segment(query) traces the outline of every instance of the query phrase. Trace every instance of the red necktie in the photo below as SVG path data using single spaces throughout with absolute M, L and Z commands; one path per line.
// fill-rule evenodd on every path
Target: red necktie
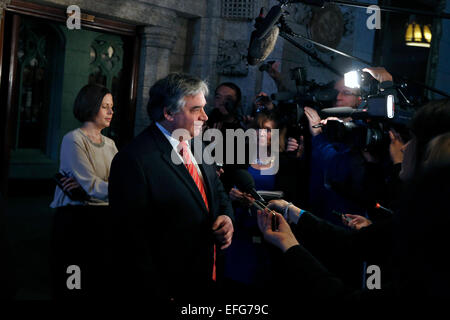
M 206 207 L 209 212 L 209 207 L 204 185 L 195 166 L 192 162 L 186 141 L 180 141 L 178 148 L 181 156 L 182 156 L 184 164 L 194 181 L 196 185 L 200 192 Z M 214 259 L 212 279 L 216 282 L 216 247 L 214 244 Z

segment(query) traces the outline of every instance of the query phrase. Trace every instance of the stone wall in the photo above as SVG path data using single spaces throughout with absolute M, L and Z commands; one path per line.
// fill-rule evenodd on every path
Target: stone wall
M 135 135 L 149 124 L 146 109 L 149 88 L 156 80 L 173 71 L 191 73 L 207 80 L 212 92 L 219 83 L 226 81 L 233 81 L 242 88 L 244 107 L 249 108 L 255 94 L 261 91 L 272 93 L 277 91 L 273 81 L 266 73 L 261 73 L 256 66 L 246 66 L 244 59 L 255 20 L 248 18 L 235 19 L 222 17 L 222 0 L 188 0 L 184 1 L 170 0 L 129 0 L 125 1 L 105 0 L 94 1 L 88 0 L 31 0 L 42 4 L 64 7 L 75 3 L 85 12 L 117 20 L 129 22 L 140 26 L 139 34 L 142 39 L 135 128 Z M 366 29 L 365 22 L 369 18 L 364 9 L 340 6 L 345 25 L 344 34 L 336 47 L 337 49 L 370 61 L 372 59 L 375 30 Z M 320 83 L 325 83 L 338 77 L 291 44 L 279 37 L 274 50 L 266 61 L 272 60 L 281 61 L 281 70 L 285 84 L 293 91 L 295 86 L 289 75 L 289 70 L 295 67 L 302 66 L 306 68 L 308 80 L 315 80 Z M 310 7 L 300 4 L 289 6 L 288 23 L 296 33 L 309 36 L 306 26 L 312 14 Z M 319 50 L 304 40 L 297 39 L 298 42 L 314 52 L 341 72 L 360 66 L 337 54 Z M 448 83 L 447 68 L 443 61 L 449 45 L 443 36 L 441 50 L 441 60 L 438 66 L 443 66 L 436 83 Z M 273 0 L 253 0 L 254 13 L 253 18 L 258 15 L 260 7 L 266 7 L 266 12 L 279 1 Z M 212 107 L 213 93 L 208 99 L 208 105 Z M 377 3 L 377 0 L 367 0 L 363 2 Z M 232 46 L 240 49 L 233 54 Z M 0 5 L 4 4 L 6 0 L 0 0 Z M 231 66 L 226 66 L 229 59 Z M 443 29 L 447 26 L 444 20 Z

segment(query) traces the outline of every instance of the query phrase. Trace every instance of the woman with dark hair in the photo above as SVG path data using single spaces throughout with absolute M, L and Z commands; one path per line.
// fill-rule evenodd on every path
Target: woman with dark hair
M 82 123 L 81 127 L 74 130 L 66 134 L 63 139 L 61 147 L 60 160 L 60 171 L 69 175 L 72 179 L 68 178 L 64 178 L 64 189 L 68 191 L 72 190 L 79 185 L 87 192 L 90 197 L 85 203 L 75 200 L 70 199 L 59 187 L 56 188 L 54 199 L 50 206 L 54 208 L 70 205 L 80 205 L 84 204 L 95 205 L 108 205 L 108 180 L 110 165 L 113 157 L 118 151 L 113 140 L 101 134 L 102 130 L 110 126 L 113 115 L 113 101 L 112 96 L 108 89 L 99 85 L 87 85 L 81 89 L 76 98 L 74 105 L 74 116 Z
M 60 160 L 60 172 L 66 175 L 61 179 L 63 190 L 57 185 L 53 201 L 50 206 L 56 209 L 54 224 L 54 279 L 55 295 L 65 297 L 85 297 L 101 284 L 95 275 L 101 273 L 101 254 L 105 219 L 107 215 L 108 205 L 108 180 L 112 159 L 118 151 L 113 140 L 101 134 L 102 130 L 109 127 L 114 113 L 112 96 L 108 89 L 102 86 L 93 84 L 84 86 L 78 94 L 75 100 L 73 112 L 75 117 L 82 123 L 81 127 L 69 132 L 64 136 L 61 147 Z M 81 290 L 68 290 L 66 283 L 68 275 L 67 268 L 72 265 L 77 265 L 82 272 L 81 283 Z M 83 199 L 77 199 L 69 197 L 70 191 L 81 188 L 88 195 Z

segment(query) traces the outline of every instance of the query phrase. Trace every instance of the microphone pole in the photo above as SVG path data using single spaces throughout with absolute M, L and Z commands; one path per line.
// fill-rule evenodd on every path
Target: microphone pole
M 283 38 L 296 47 L 301 50 L 328 69 L 337 75 L 341 77 L 345 76 L 344 75 L 336 69 L 320 58 L 316 53 L 309 50 L 298 43 L 287 34 L 284 32 L 280 32 L 279 36 Z
M 359 8 L 367 9 L 369 6 L 376 5 L 380 8 L 380 11 L 384 11 L 393 13 L 397 13 L 411 15 L 432 16 L 430 17 L 445 19 L 450 19 L 450 13 L 437 13 L 429 11 L 420 10 L 404 8 L 381 5 L 370 3 L 365 3 L 353 1 L 344 1 L 336 0 L 338 1 L 322 0 L 283 0 L 279 2 L 281 2 L 285 5 L 296 3 L 301 3 L 309 5 L 313 5 L 323 7 L 324 3 L 329 3 L 338 5 L 342 5 Z
M 311 52 L 296 42 L 292 37 L 300 38 L 313 44 L 338 54 L 345 57 L 364 64 L 368 66 L 368 67 L 372 67 L 372 63 L 362 59 L 343 52 L 320 43 L 301 35 L 294 32 L 287 24 L 283 15 L 279 20 L 280 27 L 280 31 L 279 36 L 280 36 L 310 56 L 330 70 L 339 76 L 344 77 L 341 73 L 324 61 L 318 57 L 316 53 Z M 394 77 L 402 79 L 403 81 L 411 83 L 422 87 L 428 90 L 439 94 L 450 99 L 450 95 L 438 89 L 429 86 L 425 84 L 394 73 L 391 73 Z
M 292 43 L 293 39 L 288 38 L 290 37 L 290 36 L 303 39 L 315 45 L 343 56 L 350 59 L 357 61 L 371 67 L 372 63 L 351 55 L 330 47 L 308 38 L 302 35 L 296 33 L 287 25 L 286 21 L 283 16 L 279 19 L 280 25 L 280 36 Z

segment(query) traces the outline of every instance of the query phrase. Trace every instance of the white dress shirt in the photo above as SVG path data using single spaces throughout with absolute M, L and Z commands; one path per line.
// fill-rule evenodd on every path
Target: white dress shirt
M 176 139 L 172 137 L 170 133 L 161 125 L 157 122 L 155 122 L 155 123 L 158 128 L 163 134 L 167 139 L 172 146 L 175 151 L 175 152 L 184 164 L 184 160 L 178 151 L 178 146 L 180 142 Z M 189 153 L 190 158 L 196 169 L 206 191 L 206 185 L 203 178 L 202 173 L 195 158 L 192 153 L 190 147 L 190 141 L 187 141 L 187 149 Z

